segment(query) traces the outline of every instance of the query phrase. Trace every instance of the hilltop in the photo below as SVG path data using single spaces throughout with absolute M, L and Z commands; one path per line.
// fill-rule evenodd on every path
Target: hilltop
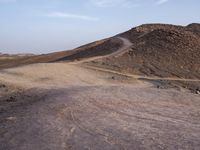
M 118 57 L 111 57 L 101 60 L 97 60 L 96 63 L 101 62 L 103 65 L 113 69 L 151 76 L 169 77 L 192 78 L 200 78 L 200 37 L 198 36 L 199 32 L 200 24 L 192 24 L 185 27 L 181 26 L 170 25 L 160 24 L 147 24 L 132 29 L 126 32 L 119 35 L 128 39 L 133 43 L 131 47 Z
M 68 61 L 66 62 L 84 60 L 93 57 L 93 58 L 97 57 L 99 58 L 94 60 L 89 64 L 101 66 L 112 69 L 120 71 L 125 71 L 130 73 L 141 74 L 151 76 L 169 77 L 190 78 L 195 79 L 200 77 L 200 24 L 194 23 L 187 26 L 180 26 L 164 24 L 147 24 L 136 27 L 128 31 L 113 37 L 91 43 L 69 51 L 65 51 L 48 54 L 30 56 L 16 57 L 16 59 L 1 60 L 0 68 L 4 68 L 35 63 L 41 63 L 61 61 Z M 129 47 L 123 52 L 117 56 L 106 56 L 118 51 L 119 48 L 123 46 L 123 41 L 116 37 L 122 37 L 127 39 L 131 41 L 133 45 Z M 104 56 L 101 58 L 98 56 Z
M 180 26 L 161 24 L 146 24 L 132 29 L 116 36 L 91 43 L 72 50 L 40 55 L 12 55 L 0 54 L 0 118 L 1 122 L 0 131 L 0 149 L 13 150 L 57 149 L 61 150 L 72 149 L 103 149 L 107 150 L 116 149 L 153 149 L 157 150 L 164 149 L 181 149 L 185 150 L 192 149 L 199 149 L 200 141 L 200 69 L 200 47 L 199 24 L 193 24 L 186 26 Z

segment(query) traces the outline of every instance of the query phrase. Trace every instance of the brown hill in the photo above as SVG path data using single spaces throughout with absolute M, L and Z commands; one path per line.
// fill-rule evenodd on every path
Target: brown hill
M 191 31 L 195 34 L 199 36 L 200 36 L 200 24 L 196 23 L 194 23 L 189 25 L 186 27 L 186 28 Z
M 64 51 L 47 54 L 38 55 L 28 56 L 19 57 L 18 55 L 12 55 L 3 54 L 5 55 L 0 55 L 0 69 L 8 68 L 13 67 L 17 67 L 17 66 L 30 64 L 37 63 L 47 63 L 59 61 L 74 61 L 82 59 L 84 59 L 97 56 L 103 56 L 109 54 L 118 50 L 122 45 L 123 44 L 122 41 L 117 38 L 108 38 L 110 39 L 106 39 L 94 42 L 77 48 L 73 50 Z
M 0 59 L 0 68 L 14 67 L 16 66 L 34 63 L 42 63 L 60 61 L 71 61 L 90 58 L 90 57 L 103 56 L 113 53 L 120 49 L 124 45 L 123 41 L 116 37 L 122 37 L 128 39 L 133 43 L 132 46 L 121 52 L 116 56 L 110 55 L 108 57 L 96 60 L 93 60 L 90 64 L 104 67 L 121 71 L 132 72 L 130 73 L 141 74 L 151 76 L 170 77 L 193 78 L 200 78 L 200 24 L 191 24 L 187 26 L 181 26 L 162 24 L 146 24 L 132 29 L 124 33 L 118 35 L 114 37 L 99 41 L 88 44 L 70 51 L 66 51 L 48 54 L 33 56 L 17 57 L 13 59 Z
M 118 50 L 123 44 L 121 40 L 117 38 L 112 38 L 108 39 L 92 43 L 78 48 L 74 50 L 72 54 L 57 60 L 55 61 L 73 61 L 82 59 L 91 58 L 89 57 L 104 56 L 110 54 Z
M 118 35 L 129 39 L 133 43 L 132 47 L 128 49 L 121 55 L 117 57 L 111 57 L 101 60 L 94 62 L 99 65 L 103 65 L 105 67 L 115 69 L 115 70 L 126 71 L 133 73 L 149 75 L 153 76 L 170 77 L 193 78 L 200 78 L 200 37 L 198 36 L 199 32 L 199 24 L 192 24 L 186 27 L 180 26 L 157 24 L 147 24 L 132 29 L 122 34 Z

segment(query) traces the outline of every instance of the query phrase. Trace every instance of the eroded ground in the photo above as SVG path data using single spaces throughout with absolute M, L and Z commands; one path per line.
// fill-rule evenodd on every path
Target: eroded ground
M 188 91 L 172 88 L 161 89 L 156 87 L 152 83 L 132 77 L 125 76 L 112 72 L 101 71 L 77 65 L 64 63 L 56 63 L 52 64 L 37 64 L 0 71 L 0 78 L 1 84 L 0 89 L 1 93 L 0 102 L 0 149 L 11 150 L 36 150 L 97 149 L 113 150 L 120 149 L 182 149 L 200 149 L 200 98 L 198 94 L 193 94 Z

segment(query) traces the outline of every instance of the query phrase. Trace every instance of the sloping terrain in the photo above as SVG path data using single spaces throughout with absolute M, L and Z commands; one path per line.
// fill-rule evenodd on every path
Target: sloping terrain
M 200 24 L 194 23 L 187 26 L 181 26 L 162 24 L 147 24 L 136 27 L 128 31 L 111 38 L 106 39 L 94 42 L 69 51 L 65 51 L 48 54 L 29 56 L 12 56 L 0 55 L 0 69 L 7 68 L 36 63 L 49 63 L 62 61 L 67 62 L 72 62 L 75 64 L 84 64 L 113 70 L 125 73 L 129 73 L 142 76 L 141 78 L 144 78 L 144 76 L 153 77 L 182 79 L 177 82 L 169 83 L 179 87 L 179 86 L 187 88 L 196 93 L 196 91 L 200 91 L 200 85 L 196 82 L 190 82 L 184 79 L 200 79 Z
M 123 44 L 122 41 L 117 38 L 109 38 L 111 39 L 107 39 L 94 42 L 77 48 L 73 50 L 64 51 L 47 54 L 28 56 L 30 55 L 26 55 L 22 57 L 20 57 L 17 55 L 7 55 L 1 56 L 0 54 L 0 69 L 6 68 L 15 67 L 23 65 L 38 63 L 44 63 L 60 61 L 73 61 L 96 56 L 103 56 L 109 54 L 118 50 L 122 45 Z M 9 58 L 13 57 L 12 58 L 12 59 Z
M 170 78 L 179 79 L 184 78 L 180 81 L 174 80 L 173 85 L 187 88 L 196 93 L 196 91 L 200 91 L 200 84 L 192 81 L 194 79 L 200 79 L 200 24 L 194 23 L 187 26 L 181 26 L 162 24 L 148 24 L 139 26 L 121 34 L 115 36 L 115 37 L 102 40 L 91 43 L 69 51 L 65 51 L 48 54 L 29 56 L 14 56 L 5 58 L 6 55 L 0 56 L 0 69 L 36 63 L 49 63 L 62 61 L 67 62 L 74 62 L 74 64 L 84 64 L 113 70 L 125 73 L 140 75 L 142 79 L 145 76 L 151 77 Z M 190 78 L 192 82 L 185 80 Z M 170 80 L 170 84 L 172 84 Z
M 200 35 L 200 24 L 198 23 L 191 23 L 193 24 L 189 24 L 187 27 L 188 30 L 193 32 L 193 33 L 198 35 L 199 37 Z
M 119 35 L 128 39 L 134 44 L 121 55 L 117 57 L 111 57 L 93 62 L 94 64 L 101 65 L 108 68 L 123 71 L 151 76 L 169 77 L 190 78 L 194 79 L 196 78 L 200 79 L 200 45 L 199 29 L 200 25 L 196 24 L 193 24 L 186 27 L 180 26 L 168 25 L 155 24 L 144 25 L 134 28 L 129 31 Z
M 123 43 L 120 39 L 116 38 L 112 38 L 105 40 L 95 45 L 90 45 L 82 47 L 81 47 L 75 50 L 73 54 L 62 58 L 55 61 L 72 61 L 79 60 L 92 57 L 100 56 L 104 56 L 112 53 L 116 51 L 118 51 L 119 48 L 122 47 Z
M 91 43 L 73 50 L 41 55 L 27 56 L 18 56 L 2 55 L 0 61 L 0 149 L 4 150 L 66 150 L 70 149 L 75 150 L 79 149 L 110 150 L 135 149 L 139 150 L 150 149 L 158 150 L 162 149 L 171 150 L 182 149 L 180 150 L 199 149 L 200 145 L 200 106 L 199 49 L 199 24 L 192 24 L 186 27 L 169 25 L 158 25 L 144 25 L 135 28 L 129 31 L 111 38 Z M 189 92 L 190 88 L 194 89 L 196 94 Z
M 188 78 L 195 79 L 200 78 L 200 32 L 200 25 L 195 23 L 187 26 L 179 26 L 163 24 L 148 24 L 139 26 L 132 29 L 124 33 L 118 35 L 112 38 L 110 38 L 91 43 L 75 49 L 73 50 L 41 55 L 18 57 L 14 59 L 0 59 L 0 68 L 5 68 L 35 63 L 43 63 L 61 61 L 78 61 L 83 59 L 87 61 L 88 58 L 94 58 L 90 64 L 104 67 L 120 71 L 123 71 L 136 74 L 140 74 L 150 76 L 171 77 Z M 118 37 L 120 37 L 132 41 L 132 46 L 127 47 L 120 52 L 121 55 L 114 53 L 124 46 L 125 42 Z M 101 56 L 105 56 L 108 55 L 106 58 Z M 96 56 L 98 59 L 94 60 Z

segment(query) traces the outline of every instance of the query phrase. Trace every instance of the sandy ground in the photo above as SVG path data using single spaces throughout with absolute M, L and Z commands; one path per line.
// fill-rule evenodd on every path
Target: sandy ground
M 124 38 L 119 37 L 125 45 L 117 51 L 109 55 L 96 57 L 70 63 L 62 63 L 36 64 L 10 69 L 1 70 L 0 77 L 0 149 L 11 150 L 39 150 L 96 149 L 114 150 L 129 149 L 186 149 L 200 149 L 200 99 L 199 95 L 190 93 L 189 91 L 183 89 L 167 88 L 164 89 L 156 88 L 155 83 L 159 83 L 159 80 L 174 81 L 200 82 L 198 80 L 171 78 L 167 78 L 147 77 L 117 72 L 112 70 L 84 65 L 82 63 L 108 57 L 118 57 L 128 49 L 133 43 Z
M 65 63 L 54 63 L 50 64 L 36 64 L 10 69 L 2 70 L 0 74 L 0 96 L 0 149 L 5 150 L 42 150 L 93 149 L 97 150 L 136 149 L 167 149 L 171 150 L 180 149 L 200 149 L 200 96 L 186 91 L 179 91 L 175 89 L 161 89 L 155 88 L 152 84 L 136 78 L 118 74 L 115 72 L 110 72 L 92 69 L 73 64 Z

